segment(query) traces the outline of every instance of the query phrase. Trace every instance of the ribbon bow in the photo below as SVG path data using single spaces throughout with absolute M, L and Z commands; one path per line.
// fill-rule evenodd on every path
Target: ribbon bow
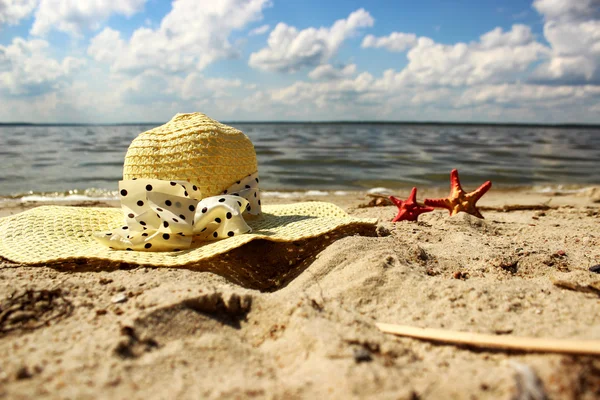
M 260 215 L 261 207 L 258 185 L 258 174 L 257 172 L 237 182 L 219 195 L 201 199 L 199 190 L 195 185 L 184 181 L 167 181 L 152 179 L 123 180 L 118 183 L 122 209 L 124 213 L 124 225 L 111 231 L 94 233 L 94 238 L 111 249 L 145 251 L 177 251 L 189 248 L 193 241 L 206 241 L 222 239 L 252 231 L 242 216 L 246 214 Z

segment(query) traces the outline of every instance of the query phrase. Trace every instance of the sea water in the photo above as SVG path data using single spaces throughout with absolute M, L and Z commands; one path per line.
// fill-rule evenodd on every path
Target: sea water
M 496 187 L 559 185 L 587 185 L 600 184 L 600 127 L 576 127 L 378 123 L 231 123 L 249 136 L 254 143 L 258 158 L 261 188 L 273 191 L 321 191 L 366 190 L 377 186 L 395 189 L 417 186 L 447 186 L 451 168 L 458 168 L 463 185 L 476 185 L 491 179 Z M 0 126 L 0 196 L 46 196 L 49 192 L 76 196 L 110 198 L 122 176 L 122 165 L 128 145 L 141 132 L 151 129 L 157 125 L 130 125 L 44 126 L 28 125 Z

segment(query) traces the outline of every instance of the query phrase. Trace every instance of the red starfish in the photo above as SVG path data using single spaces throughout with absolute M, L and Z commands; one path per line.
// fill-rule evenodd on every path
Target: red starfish
M 397 206 L 399 210 L 397 216 L 391 222 L 408 221 L 417 221 L 419 215 L 426 212 L 430 212 L 434 210 L 432 207 L 428 207 L 424 206 L 416 201 L 417 188 L 413 187 L 411 192 L 407 200 L 403 201 L 393 196 L 389 196 L 389 199 Z
M 424 203 L 429 206 L 445 208 L 449 210 L 451 216 L 455 215 L 459 212 L 465 212 L 479 218 L 483 218 L 476 206 L 476 202 L 490 189 L 492 185 L 491 181 L 487 181 L 474 191 L 466 194 L 461 186 L 457 169 L 453 169 L 450 176 L 451 180 L 451 190 L 450 194 L 447 198 L 435 199 L 425 199 Z

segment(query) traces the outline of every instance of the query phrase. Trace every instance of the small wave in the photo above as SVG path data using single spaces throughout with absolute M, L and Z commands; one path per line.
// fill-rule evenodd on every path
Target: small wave
M 341 196 L 348 195 L 348 192 L 344 191 L 336 191 L 332 193 L 326 191 L 316 190 L 308 190 L 304 191 L 292 191 L 288 192 L 282 191 L 262 191 L 260 195 L 264 198 L 277 198 L 284 199 L 297 198 L 311 196 L 327 196 L 332 194 L 334 195 Z
M 314 190 L 309 190 L 305 192 L 306 197 L 307 196 L 326 196 L 330 193 L 324 191 Z
M 113 192 L 99 191 L 91 189 L 81 194 L 77 193 L 46 193 L 28 194 L 5 199 L 6 200 L 15 200 L 23 202 L 67 202 L 90 201 L 115 201 L 119 199 L 118 194 Z M 305 191 L 292 191 L 288 192 L 282 191 L 262 191 L 261 196 L 264 198 L 278 198 L 283 199 L 298 198 L 310 196 L 325 196 L 332 195 L 341 196 L 348 195 L 348 191 L 338 191 L 332 192 L 317 190 L 307 190 Z
M 376 188 L 369 189 L 367 192 L 367 193 L 372 194 L 389 195 L 393 194 L 393 191 L 390 189 L 383 187 L 374 187 Z
M 100 162 L 83 162 L 79 164 L 79 167 L 100 167 L 104 166 L 111 167 L 122 167 L 123 165 L 123 161 L 115 161 L 113 162 L 104 161 Z
M 41 195 L 30 195 L 21 197 L 21 202 L 49 202 L 47 201 L 58 202 L 91 201 L 107 201 L 118 200 L 117 196 L 112 197 L 112 196 L 97 197 L 84 195 L 71 195 L 63 196 Z
M 6 196 L 7 197 L 1 196 L 0 199 L 13 201 L 28 202 L 66 202 L 89 201 L 109 201 L 118 200 L 118 195 L 117 191 L 95 188 L 89 188 L 84 190 L 73 190 L 53 192 L 32 192 L 32 191 Z
M 270 198 L 268 197 L 275 198 L 287 199 L 292 198 L 301 197 L 305 194 L 302 192 L 286 192 L 272 191 L 270 192 L 261 192 L 261 197 L 266 198 Z
M 535 192 L 545 194 L 553 193 L 566 194 L 574 194 L 583 193 L 590 190 L 590 187 L 577 188 L 571 189 L 566 188 L 562 185 L 558 185 L 556 186 L 546 186 L 534 189 Z

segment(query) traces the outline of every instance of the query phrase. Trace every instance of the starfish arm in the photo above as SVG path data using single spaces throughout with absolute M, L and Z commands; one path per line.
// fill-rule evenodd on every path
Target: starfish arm
M 475 203 L 476 202 L 492 187 L 492 183 L 491 181 L 487 181 L 484 183 L 477 189 L 471 193 L 470 192 L 470 197 L 472 197 Z
M 402 221 L 406 219 L 405 214 L 406 216 L 406 210 L 402 209 L 403 210 L 400 210 L 396 216 L 396 217 L 393 218 L 391 222 L 397 222 Z
M 419 204 L 421 212 L 423 213 L 435 211 L 433 207 L 430 207 Z
M 481 219 L 485 219 L 478 209 L 477 208 L 473 208 L 473 210 L 471 210 L 471 214 L 476 217 Z
M 434 211 L 434 209 L 430 207 L 418 206 L 419 207 L 414 207 L 416 208 L 412 210 L 412 214 L 415 216 L 414 220 L 416 221 L 418 216 L 424 213 Z
M 398 207 L 401 207 L 404 202 L 403 201 L 399 199 L 394 196 L 389 196 L 389 200 L 395 205 Z
M 453 169 L 451 172 L 450 176 L 451 186 L 451 192 L 459 192 L 459 193 L 463 191 L 460 181 L 457 169 Z
M 431 199 L 426 199 L 428 198 L 424 199 L 424 204 L 427 206 L 442 208 L 448 209 L 451 210 L 452 206 L 449 202 L 447 198 Z
M 393 218 L 391 222 L 397 222 L 403 220 L 405 212 L 405 206 L 403 201 L 399 199 L 394 196 L 389 196 L 390 201 L 398 208 L 398 214 Z
M 408 202 L 412 202 L 416 203 L 416 199 L 417 189 L 416 187 L 413 187 L 409 196 L 407 200 Z
M 458 204 L 450 209 L 450 213 L 449 214 L 450 216 L 454 216 L 458 214 L 460 211 L 466 212 L 464 208 L 459 206 Z

